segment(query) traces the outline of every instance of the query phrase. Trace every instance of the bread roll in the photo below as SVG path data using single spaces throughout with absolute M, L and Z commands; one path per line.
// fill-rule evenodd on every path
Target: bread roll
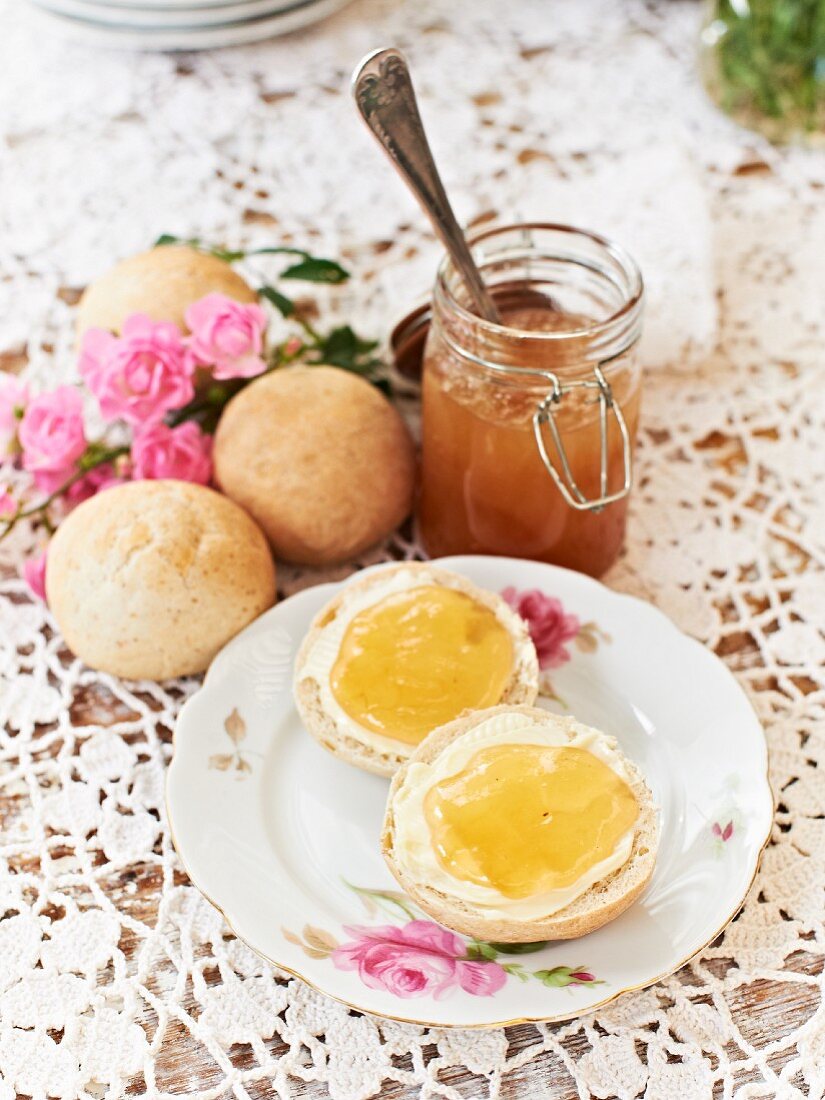
M 316 676 L 307 671 L 307 661 L 323 630 L 360 594 L 383 586 L 389 577 L 402 572 L 421 576 L 421 584 L 441 584 L 464 593 L 491 610 L 506 624 L 513 643 L 514 663 L 510 678 L 501 697 L 501 702 L 516 704 L 533 703 L 537 697 L 539 672 L 536 654 L 526 625 L 497 594 L 481 589 L 463 576 L 427 563 L 406 562 L 379 568 L 349 583 L 317 613 L 299 650 L 295 664 L 294 695 L 297 708 L 306 729 L 323 747 L 353 766 L 385 776 L 392 776 L 414 751 L 414 746 L 400 742 L 379 749 L 354 736 L 323 706 L 322 687 Z M 379 590 L 375 600 L 382 598 Z
M 190 304 L 210 293 L 217 292 L 243 303 L 255 303 L 258 295 L 229 264 L 209 254 L 184 245 L 162 245 L 124 260 L 87 287 L 79 302 L 77 320 L 78 338 L 91 326 L 119 332 L 123 321 L 133 313 L 147 314 L 152 320 L 173 322 L 183 331 L 187 330 L 184 314 Z
M 532 706 L 503 706 L 463 716 L 433 732 L 398 771 L 391 784 L 381 839 L 382 852 L 392 873 L 406 893 L 432 918 L 452 930 L 490 942 L 531 942 L 576 938 L 587 934 L 615 919 L 635 901 L 646 887 L 654 870 L 659 831 L 657 811 L 650 791 L 640 771 L 630 760 L 622 759 L 641 811 L 635 825 L 630 857 L 620 868 L 592 886 L 567 906 L 546 917 L 530 920 L 488 915 L 481 906 L 474 906 L 434 888 L 412 875 L 395 849 L 394 800 L 406 781 L 411 767 L 417 763 L 432 763 L 455 740 L 495 714 L 521 714 L 539 721 L 558 721 L 558 717 Z
M 125 678 L 158 680 L 204 671 L 220 648 L 275 601 L 275 570 L 263 533 L 241 508 L 214 491 L 198 485 L 171 481 L 135 481 L 100 493 L 81 504 L 60 525 L 49 547 L 46 582 L 48 603 L 70 649 L 89 666 Z
M 415 471 L 414 445 L 400 415 L 375 387 L 352 373 L 328 366 L 299 366 L 281 369 L 254 381 L 230 401 L 219 422 L 214 447 L 215 478 L 222 491 L 245 508 L 260 523 L 278 558 L 302 564 L 325 565 L 347 561 L 386 537 L 411 510 Z

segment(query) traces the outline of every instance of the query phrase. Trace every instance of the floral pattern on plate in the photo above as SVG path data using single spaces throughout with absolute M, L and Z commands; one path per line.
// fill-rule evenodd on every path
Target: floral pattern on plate
M 501 590 L 501 596 L 520 617 L 527 623 L 530 635 L 536 649 L 541 677 L 541 694 L 568 709 L 564 700 L 558 695 L 546 673 L 547 669 L 557 669 L 571 660 L 571 654 L 567 646 L 570 642 L 582 653 L 591 654 L 596 652 L 600 643 L 609 643 L 612 638 L 593 621 L 582 623 L 577 615 L 566 611 L 561 600 L 538 589 L 518 590 L 511 585 Z
M 740 811 L 737 790 L 739 782 L 738 776 L 731 774 L 726 777 L 723 788 L 718 794 L 719 802 L 718 809 L 709 820 L 708 825 L 712 850 L 717 858 L 722 856 L 733 846 L 733 842 L 740 837 L 744 829 L 746 819 Z
M 230 741 L 234 747 L 233 751 L 210 755 L 208 763 L 208 768 L 223 771 L 232 771 L 237 779 L 243 778 L 252 771 L 252 767 L 246 755 L 239 746 L 246 737 L 247 731 L 246 722 L 235 707 L 224 721 L 224 729 Z
M 413 903 L 402 893 L 389 890 L 372 890 L 347 884 L 361 899 L 369 916 L 376 916 L 380 910 L 406 918 L 404 924 L 346 925 L 342 928 L 348 939 L 342 942 L 326 930 L 305 924 L 301 936 L 285 928 L 281 930 L 288 941 L 301 947 L 305 954 L 314 959 L 329 959 L 338 970 L 357 972 L 364 985 L 406 999 L 429 995 L 440 1001 L 458 989 L 474 996 L 492 996 L 502 989 L 510 977 L 526 982 L 533 978 L 550 987 L 603 984 L 584 966 L 557 966 L 551 969 L 530 970 L 524 964 L 507 957 L 533 953 L 545 947 L 546 941 L 523 944 L 503 944 L 464 938 L 428 919 L 422 919 Z

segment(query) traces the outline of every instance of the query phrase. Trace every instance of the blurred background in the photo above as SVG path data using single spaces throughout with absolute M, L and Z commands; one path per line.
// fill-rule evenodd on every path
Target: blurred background
M 825 245 L 820 204 L 825 158 L 809 148 L 822 139 L 824 4 L 817 0 L 558 0 L 417 0 L 316 0 L 285 8 L 282 0 L 250 0 L 278 10 L 264 26 L 247 1 L 235 5 L 243 34 L 271 34 L 297 20 L 319 19 L 305 29 L 250 45 L 193 52 L 114 48 L 189 41 L 177 25 L 225 11 L 227 7 L 197 0 L 2 0 L 0 120 L 6 152 L 0 239 L 0 350 L 8 362 L 21 355 L 48 371 L 71 350 L 70 311 L 80 289 L 120 257 L 142 250 L 163 231 L 231 245 L 295 241 L 346 261 L 357 276 L 328 306 L 363 319 L 362 328 L 384 337 L 397 317 L 429 288 L 439 251 L 427 226 L 360 124 L 348 93 L 349 73 L 363 54 L 381 44 L 395 44 L 408 52 L 433 145 L 459 216 L 468 225 L 519 218 L 574 220 L 617 237 L 639 257 L 651 292 L 644 358 L 650 364 L 680 367 L 707 354 L 717 338 L 720 295 L 752 323 L 751 339 L 771 345 L 771 304 L 752 312 L 746 273 L 757 252 L 779 248 L 791 235 L 801 270 Z M 819 294 L 802 278 L 794 288 L 802 316 L 821 309 Z M 239 27 L 212 22 L 203 34 L 229 38 Z M 803 338 L 801 331 L 783 334 L 782 354 Z M 797 201 L 789 208 L 782 180 L 791 180 Z M 791 142 L 777 148 L 763 134 Z

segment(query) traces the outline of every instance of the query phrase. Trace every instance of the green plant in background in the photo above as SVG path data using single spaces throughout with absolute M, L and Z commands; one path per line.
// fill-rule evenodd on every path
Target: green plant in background
M 705 81 L 711 94 L 723 109 L 744 125 L 759 130 L 774 141 L 825 139 L 825 0 L 712 0 L 703 35 Z

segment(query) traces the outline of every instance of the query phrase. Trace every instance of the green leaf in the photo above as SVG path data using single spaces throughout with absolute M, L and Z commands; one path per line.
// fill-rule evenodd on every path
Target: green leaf
M 212 246 L 205 244 L 198 238 L 182 238 L 175 235 L 163 233 L 155 241 L 153 247 L 168 245 L 184 245 L 212 255 L 228 263 L 232 263 L 244 258 L 246 254 L 244 250 L 228 250 L 220 246 Z
M 288 317 L 294 314 L 295 308 L 294 302 L 275 288 L 269 285 L 260 286 L 258 293 L 277 308 L 283 317 Z
M 539 970 L 534 972 L 534 976 L 540 980 L 545 986 L 561 988 L 570 985 L 572 980 L 571 978 L 572 968 L 560 966 L 550 969 Z
M 396 909 L 400 910 L 409 920 L 419 919 L 419 914 L 415 911 L 413 904 L 404 894 L 398 891 L 365 888 L 359 887 L 351 883 L 342 876 L 341 881 L 364 901 L 376 902 L 386 910 L 388 906 L 393 916 L 397 917 Z
M 339 264 L 335 261 L 312 257 L 310 256 L 284 270 L 281 274 L 281 278 L 328 284 L 339 284 L 345 282 L 349 277 L 348 272 Z
M 377 364 L 375 360 L 361 361 L 363 356 L 368 356 L 377 346 L 377 342 L 360 339 L 349 325 L 336 327 L 318 342 L 317 349 L 321 356 L 321 361 L 330 365 L 335 365 L 350 369 L 368 371 Z
M 497 958 L 498 952 L 489 944 L 482 941 L 473 941 L 467 945 L 467 958 L 476 960 L 483 959 L 489 961 L 493 961 Z
M 182 238 L 172 234 L 164 233 L 155 240 L 154 246 L 177 244 L 184 244 L 208 253 L 228 263 L 235 263 L 250 256 L 267 255 L 285 255 L 299 257 L 299 262 L 288 267 L 282 274 L 284 278 L 336 285 L 349 280 L 349 272 L 336 261 L 314 256 L 306 250 L 289 246 L 268 246 L 252 249 L 228 249 L 219 245 L 212 246 L 204 243 L 198 238 Z
M 520 963 L 506 963 L 501 966 L 509 975 L 514 976 L 523 982 L 529 981 L 529 976 Z
M 350 326 L 342 326 L 332 330 L 322 341 L 318 348 L 327 363 L 350 363 L 357 354 L 358 342 L 356 335 Z
M 244 259 L 247 254 L 244 250 L 228 250 L 218 246 L 206 248 L 211 255 L 230 264 Z
M 292 266 L 282 273 L 282 277 L 318 282 L 337 284 L 349 280 L 349 272 L 336 261 L 313 256 L 308 252 L 298 248 L 283 246 L 274 246 L 254 249 L 247 252 L 246 256 L 273 254 L 293 255 L 301 258 L 301 262 Z
M 363 339 L 357 336 L 349 325 L 341 326 L 322 336 L 314 333 L 313 361 L 320 364 L 326 364 L 346 369 L 363 377 L 389 394 L 389 384 L 380 374 L 381 360 L 371 354 L 377 346 L 377 342 Z
M 490 946 L 500 953 L 510 955 L 520 955 L 533 953 L 543 949 L 549 941 L 538 941 L 530 943 L 503 943 L 491 942 Z
M 258 255 L 275 254 L 296 255 L 306 259 L 311 258 L 311 254 L 302 249 L 285 246 L 270 246 L 247 250 L 246 256 Z
M 81 470 L 87 471 L 95 468 L 99 463 L 103 454 L 106 449 L 105 445 L 100 441 L 94 441 L 89 443 L 86 450 L 80 457 L 77 462 L 77 466 Z
M 207 405 L 223 407 L 227 403 L 228 397 L 232 391 L 232 387 L 219 383 L 212 383 L 205 392 L 204 398 Z
M 186 241 L 174 235 L 163 233 L 154 242 L 153 247 L 182 243 L 190 244 L 194 246 L 197 242 L 190 240 Z

